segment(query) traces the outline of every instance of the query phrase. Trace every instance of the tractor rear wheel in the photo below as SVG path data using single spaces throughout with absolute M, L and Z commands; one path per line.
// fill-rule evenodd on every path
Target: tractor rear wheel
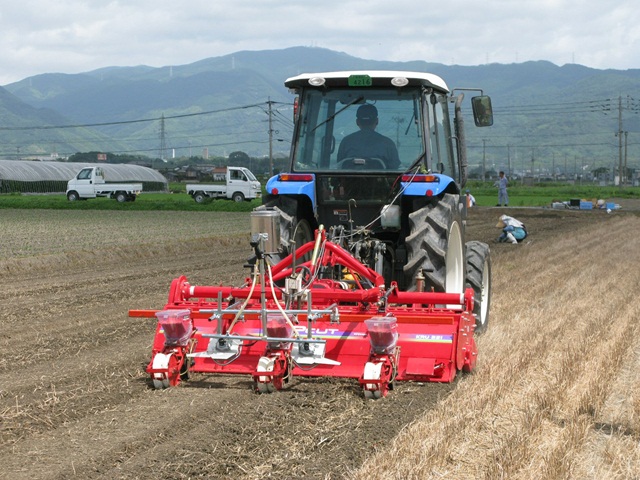
M 491 287 L 491 270 L 490 251 L 489 246 L 485 243 L 477 241 L 469 241 L 466 245 L 466 266 L 467 282 L 474 291 L 475 300 L 473 313 L 476 319 L 476 325 L 475 332 L 479 334 L 484 332 L 488 327 Z
M 298 222 L 294 230 L 293 238 L 295 242 L 295 247 L 296 249 L 309 242 L 313 240 L 313 235 L 308 221 L 304 219 L 298 220 Z M 309 252 L 297 261 L 305 262 L 311 259 L 311 252 Z
M 409 214 L 410 233 L 405 240 L 408 259 L 406 264 L 403 268 L 406 286 L 408 290 L 416 290 L 416 276 L 421 269 L 426 279 L 426 290 L 433 288 L 436 292 L 463 293 L 465 282 L 465 276 L 463 230 L 461 215 L 458 207 L 459 201 L 459 196 L 454 194 L 444 194 L 441 200 L 434 205 L 429 205 Z

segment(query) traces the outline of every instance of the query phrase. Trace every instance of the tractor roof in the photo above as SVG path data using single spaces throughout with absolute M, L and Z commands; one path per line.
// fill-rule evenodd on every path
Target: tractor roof
M 285 86 L 289 88 L 312 87 L 341 87 L 354 86 L 349 84 L 349 79 L 354 77 L 363 76 L 369 76 L 372 82 L 370 86 L 385 86 L 390 87 L 394 85 L 390 81 L 395 78 L 404 78 L 408 81 L 407 85 L 412 86 L 420 86 L 431 87 L 442 92 L 450 92 L 443 79 L 436 75 L 422 72 L 395 71 L 359 70 L 357 71 L 344 71 L 312 73 L 307 73 L 288 78 L 285 82 Z M 324 82 L 320 85 L 314 85 L 308 80 L 323 78 Z

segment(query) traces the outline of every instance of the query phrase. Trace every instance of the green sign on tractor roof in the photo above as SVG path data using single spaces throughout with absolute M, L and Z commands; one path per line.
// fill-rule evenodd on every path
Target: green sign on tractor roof
M 348 79 L 348 86 L 353 87 L 367 87 L 372 86 L 372 78 L 368 75 L 351 75 Z

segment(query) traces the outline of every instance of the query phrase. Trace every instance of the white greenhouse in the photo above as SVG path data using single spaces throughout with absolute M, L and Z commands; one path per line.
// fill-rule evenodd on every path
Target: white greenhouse
M 98 166 L 103 169 L 107 183 L 137 182 L 143 184 L 143 191 L 148 192 L 168 191 L 167 179 L 157 171 L 144 166 L 124 164 L 59 162 L 43 161 L 0 160 L 0 193 L 12 193 L 16 192 L 29 193 L 62 193 L 66 191 L 67 182 L 74 177 L 81 169 L 91 166 Z

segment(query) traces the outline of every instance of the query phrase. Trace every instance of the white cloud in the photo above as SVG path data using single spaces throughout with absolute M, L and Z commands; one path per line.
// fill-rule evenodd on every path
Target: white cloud
M 298 0 L 238 0 L 220 1 L 200 0 L 138 0 L 134 2 L 97 0 L 63 0 L 56 2 L 37 0 L 11 1 L 0 10 L 0 57 L 2 61 L 1 85 L 34 75 L 53 72 L 77 73 L 107 66 L 149 65 L 156 66 L 184 64 L 241 50 L 275 49 L 301 45 L 315 45 L 370 59 L 407 61 L 420 60 L 450 64 L 478 65 L 488 62 L 508 63 L 532 60 L 548 60 L 560 65 L 574 61 L 595 68 L 640 68 L 640 13 L 632 0 L 617 0 L 604 4 L 592 1 L 558 0 L 514 2 L 509 0 L 452 0 L 446 7 L 436 8 L 408 0 L 383 1 L 379 0 L 325 0 L 321 2 Z

